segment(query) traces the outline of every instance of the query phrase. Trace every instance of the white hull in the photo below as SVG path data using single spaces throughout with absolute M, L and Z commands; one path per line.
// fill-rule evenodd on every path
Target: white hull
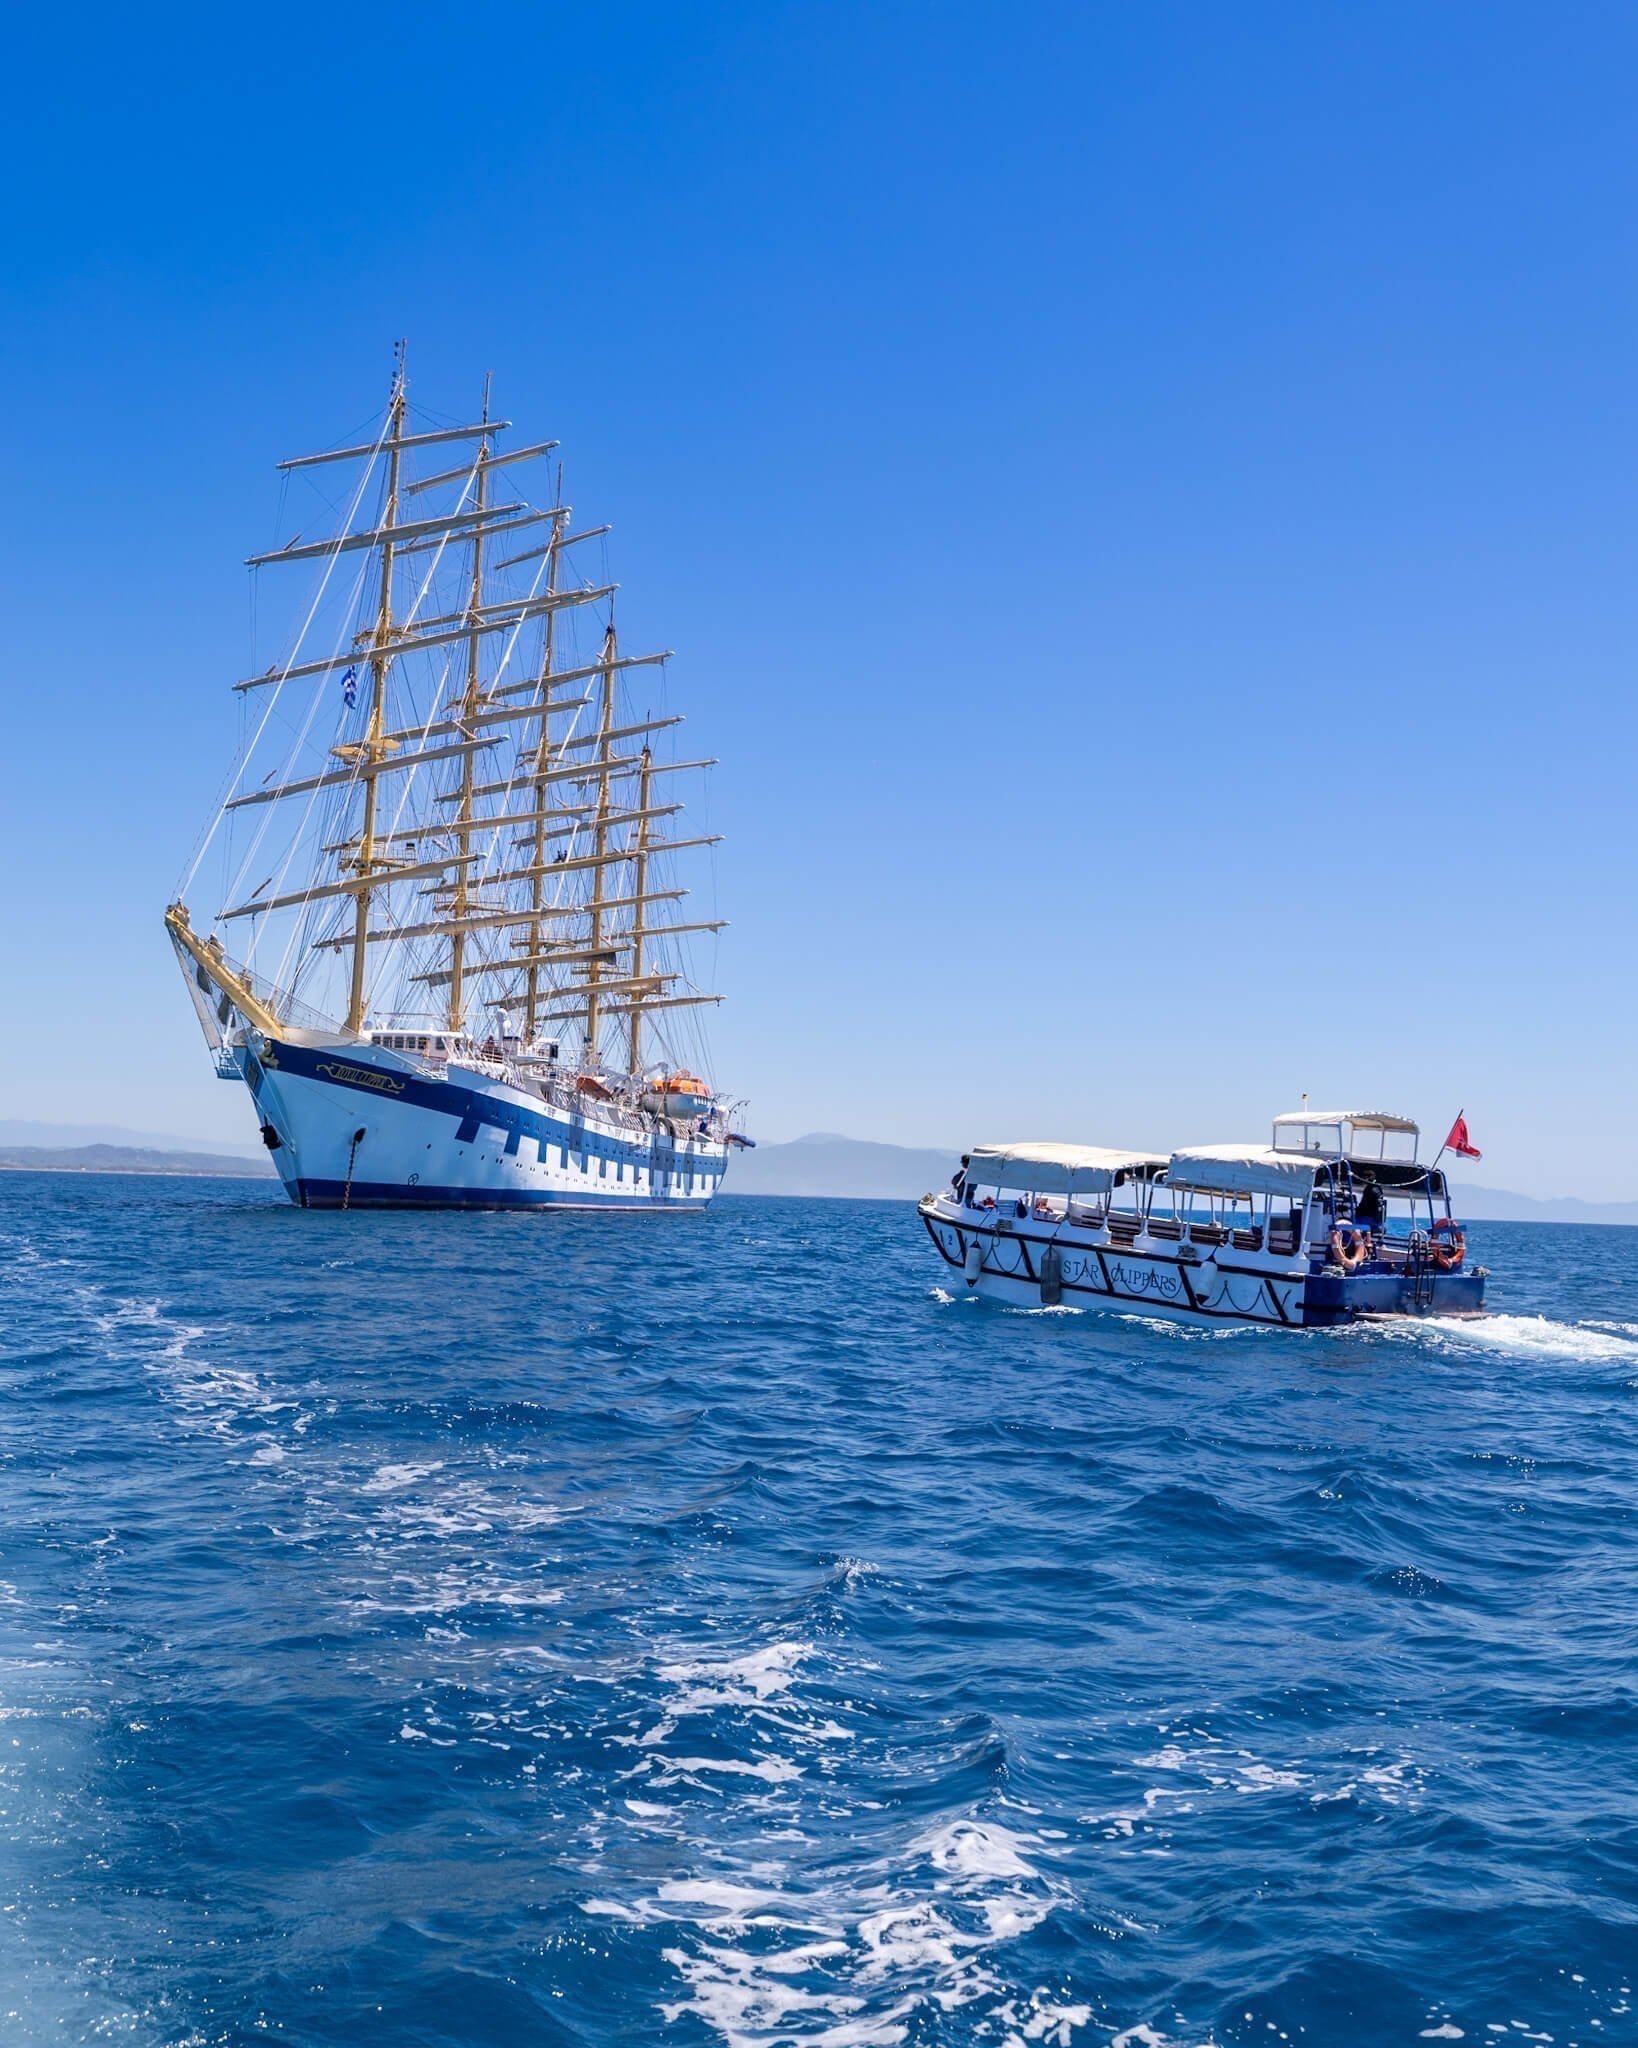
M 723 1141 L 653 1119 L 624 1116 L 594 1103 L 565 1107 L 495 1074 L 454 1062 L 436 1068 L 371 1044 L 272 1041 L 257 1033 L 249 1043 L 222 1048 L 218 1070 L 250 1086 L 276 1166 L 292 1200 L 302 1207 L 554 1207 L 643 1210 L 700 1209 L 722 1182 L 727 1148 Z

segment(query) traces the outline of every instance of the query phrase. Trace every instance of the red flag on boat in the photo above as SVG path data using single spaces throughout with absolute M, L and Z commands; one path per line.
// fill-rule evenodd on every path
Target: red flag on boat
M 1464 1113 L 1458 1115 L 1442 1148 L 1453 1152 L 1460 1156 L 1477 1160 L 1482 1158 L 1481 1150 L 1471 1144 Z

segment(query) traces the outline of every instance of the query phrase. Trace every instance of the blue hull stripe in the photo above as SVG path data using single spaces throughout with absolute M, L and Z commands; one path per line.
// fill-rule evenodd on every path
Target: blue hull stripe
M 349 1190 L 343 1180 L 308 1178 L 287 1185 L 298 1206 L 314 1208 L 374 1208 L 412 1209 L 457 1207 L 495 1209 L 560 1207 L 566 1209 L 617 1209 L 637 1211 L 703 1210 L 705 1199 L 610 1195 L 560 1190 L 513 1189 L 368 1182 L 354 1179 Z
M 621 1140 L 587 1130 L 583 1118 L 572 1113 L 553 1116 L 456 1083 L 432 1081 L 400 1070 L 378 1067 L 340 1052 L 269 1042 L 261 1062 L 271 1074 L 285 1073 L 355 1091 L 377 1102 L 406 1104 L 456 1119 L 456 1142 L 474 1144 L 483 1126 L 505 1134 L 505 1150 L 515 1154 L 519 1139 L 530 1136 L 540 1146 L 553 1145 L 612 1159 L 641 1159 L 659 1173 L 689 1171 L 706 1178 L 721 1177 L 726 1159 L 689 1150 L 658 1128 L 649 1136 Z M 258 1074 L 246 1072 L 256 1094 Z M 590 1197 L 586 1205 L 601 1205 L 602 1198 Z

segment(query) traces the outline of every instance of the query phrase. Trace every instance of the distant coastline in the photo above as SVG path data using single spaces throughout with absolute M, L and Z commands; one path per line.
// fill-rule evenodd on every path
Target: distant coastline
M 898 1146 L 816 1132 L 789 1142 L 764 1144 L 735 1158 L 723 1194 L 728 1197 L 910 1201 L 947 1180 L 960 1153 Z M 210 1153 L 161 1144 L 147 1146 L 106 1143 L 26 1145 L 0 1143 L 0 1171 L 276 1180 L 271 1158 Z M 1638 1227 L 1638 1203 L 1591 1203 L 1572 1198 L 1541 1198 L 1454 1182 L 1452 1192 L 1457 1211 L 1469 1222 L 1559 1223 Z
M 212 1169 L 165 1166 L 156 1167 L 58 1164 L 38 1165 L 0 1158 L 0 1173 L 42 1173 L 85 1176 L 155 1178 L 231 1178 L 267 1181 L 270 1176 L 248 1163 L 238 1167 L 229 1162 Z
M 0 1171 L 80 1174 L 93 1173 L 145 1176 L 226 1177 L 266 1180 L 274 1176 L 271 1162 L 253 1158 L 98 1144 L 79 1147 L 0 1146 Z

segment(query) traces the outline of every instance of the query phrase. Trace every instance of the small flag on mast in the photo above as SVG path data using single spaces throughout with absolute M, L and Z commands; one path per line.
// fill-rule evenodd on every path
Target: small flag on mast
M 342 678 L 342 694 L 345 707 L 350 710 L 356 704 L 358 668 L 356 664 L 347 669 Z
M 1459 1156 L 1477 1160 L 1482 1158 L 1482 1152 L 1471 1143 L 1464 1112 L 1458 1115 L 1442 1148 L 1454 1152 Z

